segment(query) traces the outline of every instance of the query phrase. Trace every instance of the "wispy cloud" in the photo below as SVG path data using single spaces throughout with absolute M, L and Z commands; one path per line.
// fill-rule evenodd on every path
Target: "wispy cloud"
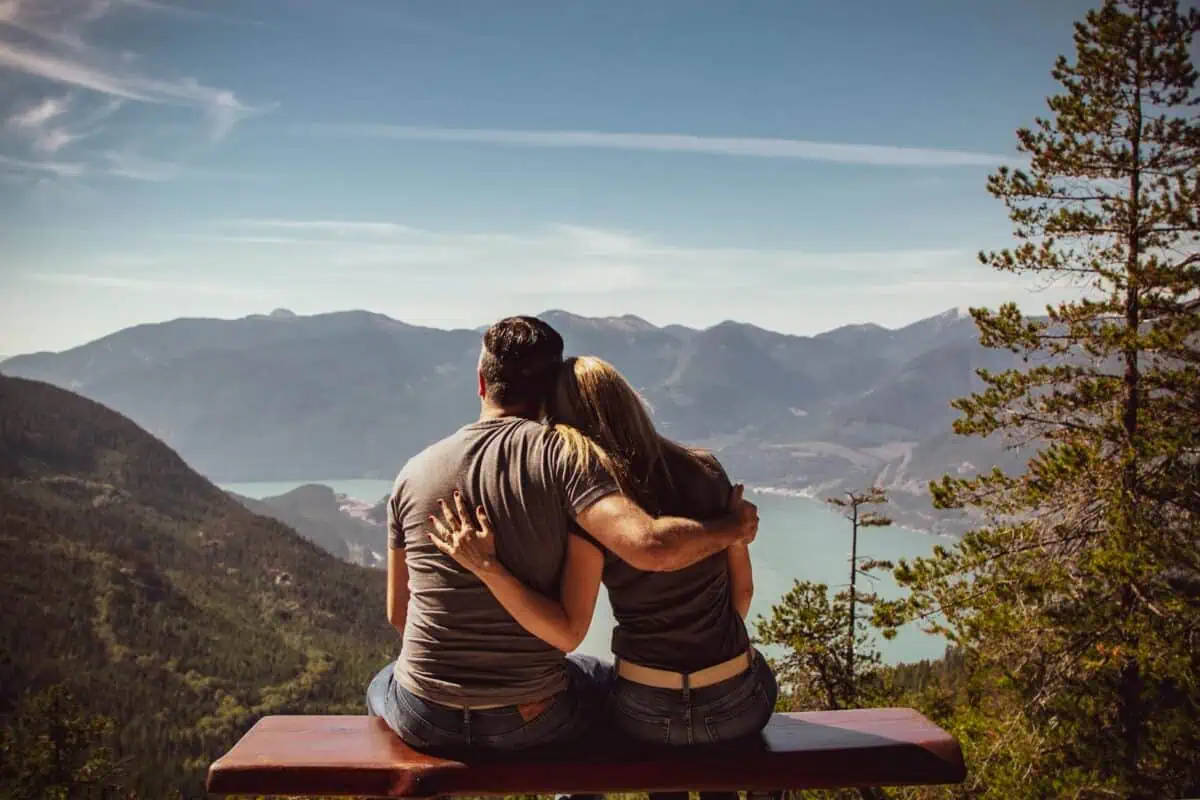
M 181 280 L 167 280 L 136 277 L 70 272 L 35 272 L 28 275 L 30 279 L 40 282 L 82 287 L 89 287 L 160 294 L 173 294 L 206 295 L 241 298 L 262 297 L 262 292 L 242 285 L 200 282 Z
M 713 137 L 678 134 L 623 133 L 564 130 L 524 130 L 478 129 L 360 124 L 313 124 L 305 128 L 313 132 L 358 137 L 440 142 L 469 143 L 525 147 L 628 150 L 779 159 L 791 159 L 901 167 L 935 167 L 990 166 L 1015 162 L 1016 156 L 967 151 L 815 141 L 796 139 L 741 137 Z
M 1029 281 L 983 268 L 973 259 L 974 246 L 822 252 L 803 248 L 711 247 L 658 239 L 638 232 L 569 223 L 509 232 L 422 230 L 388 220 L 293 219 L 268 217 L 255 220 L 217 220 L 185 232 L 155 232 L 159 237 L 189 236 L 194 246 L 180 247 L 170 241 L 146 242 L 145 248 L 87 254 L 71 262 L 14 273 L 24 280 L 43 283 L 47 296 L 79 298 L 94 307 L 94 293 L 127 294 L 130 305 L 157 315 L 186 315 L 204 307 L 217 315 L 252 313 L 283 305 L 303 313 L 342 308 L 370 308 L 413 323 L 440 326 L 465 326 L 512 313 L 533 313 L 554 307 L 594 316 L 633 313 L 660 324 L 680 323 L 702 328 L 727 319 L 743 319 L 773 330 L 810 334 L 848 323 L 871 321 L 893 327 L 961 305 L 993 306 L 1012 299 L 1031 309 L 1079 293 L 1068 286 L 1035 293 Z M 264 223 L 242 235 L 247 223 Z M 395 225 L 397 233 L 376 236 Z M 358 238 L 348 232 L 362 224 Z M 337 223 L 336 233 L 321 223 Z
M 60 97 L 47 97 L 23 110 L 12 115 L 9 120 L 9 125 L 16 128 L 26 130 L 40 128 L 55 118 L 66 112 L 70 104 L 70 95 L 65 95 Z
M 80 58 L 42 52 L 10 42 L 0 42 L 0 66 L 65 85 L 93 91 L 116 98 L 146 103 L 192 106 L 201 109 L 211 121 L 213 137 L 221 138 L 239 121 L 268 110 L 249 106 L 241 101 L 233 91 L 206 86 L 192 79 L 165 80 L 123 70 L 120 65 L 106 65 L 88 62 Z
M 218 221 L 212 230 L 174 234 L 230 246 L 252 248 L 262 246 L 295 248 L 289 260 L 336 272 L 433 282 L 474 279 L 484 270 L 511 274 L 514 282 L 532 290 L 601 295 L 619 289 L 675 292 L 680 286 L 745 282 L 760 284 L 765 280 L 835 282 L 851 278 L 878 286 L 924 281 L 964 280 L 961 268 L 968 267 L 967 283 L 972 282 L 973 253 L 962 247 L 852 252 L 824 252 L 785 248 L 693 247 L 655 241 L 631 232 L 564 223 L 525 233 L 452 233 L 420 229 L 389 221 L 316 220 L 269 218 Z M 246 234 L 228 232 L 244 227 L 255 232 Z
M 165 182 L 178 176 L 180 169 L 179 165 L 169 162 L 163 162 L 145 158 L 127 151 L 108 151 L 102 154 L 107 164 L 106 173 L 113 176 L 133 180 L 151 182 Z
M 39 170 L 65 178 L 85 174 L 160 181 L 190 172 L 181 165 L 226 136 L 239 122 L 270 110 L 271 106 L 253 106 L 242 100 L 234 90 L 209 85 L 188 76 L 173 76 L 152 64 L 143 64 L 134 53 L 106 49 L 87 40 L 86 34 L 94 23 L 121 10 L 199 19 L 220 17 L 208 11 L 156 0 L 0 0 L 0 70 L 25 76 L 28 80 L 12 83 L 17 90 L 0 97 L 0 117 L 9 136 L 7 169 Z M 207 122 L 205 126 L 169 124 L 161 128 L 140 120 L 137 137 L 154 142 L 153 158 L 127 153 L 145 149 L 106 123 L 128 103 L 163 108 L 195 109 Z M 85 138 L 97 137 L 100 146 L 90 148 L 86 164 L 36 160 L 57 154 Z M 46 91 L 45 83 L 68 88 Z
M 192 178 L 209 178 L 239 182 L 259 180 L 262 176 L 241 171 L 228 171 L 193 167 L 181 162 L 165 160 L 147 156 L 131 146 L 120 149 L 103 151 L 98 154 L 102 164 L 96 168 L 105 175 L 137 181 L 159 183 L 170 181 L 183 177 Z
M 54 154 L 64 147 L 84 138 L 87 134 L 73 133 L 64 128 L 54 127 L 38 133 L 33 140 L 33 149 L 40 153 Z
M 28 138 L 34 151 L 45 154 L 53 154 L 87 134 L 74 132 L 64 126 L 52 125 L 54 121 L 66 114 L 71 105 L 71 95 L 50 96 L 11 115 L 7 122 L 7 127 Z
M 364 236 L 373 237 L 392 237 L 400 235 L 418 233 L 412 228 L 392 222 L 333 220 L 269 219 L 238 219 L 229 223 L 237 227 L 264 230 L 279 230 L 314 233 L 346 237 Z
M 183 18 L 202 20 L 209 20 L 242 25 L 250 25 L 261 26 L 262 22 L 254 19 L 215 12 L 211 10 L 152 0 L 115 0 L 118 4 L 126 7 Z
M 458 324 L 519 311 L 534 312 L 556 306 L 591 315 L 633 313 L 661 323 L 676 322 L 703 327 L 729 318 L 753 320 L 764 327 L 795 332 L 815 332 L 854 320 L 897 325 L 962 304 L 994 305 L 1011 299 L 1038 308 L 1048 297 L 1030 292 L 1029 281 L 984 269 L 975 260 L 976 242 L 909 249 L 815 250 L 802 247 L 704 246 L 663 240 L 637 232 L 576 224 L 558 224 L 525 231 L 471 232 L 419 229 L 388 220 L 323 220 L 268 218 L 264 220 L 223 220 L 185 234 L 208 243 L 224 260 L 287 265 L 288 274 L 299 277 L 272 303 L 314 308 L 371 307 L 419 324 Z M 243 233 L 248 222 L 271 222 Z M 321 223 L 335 222 L 337 234 Z
M 20 172 L 27 172 L 48 174 L 60 177 L 77 177 L 87 173 L 86 165 L 76 162 L 67 162 L 48 160 L 31 161 L 0 154 L 0 168 Z

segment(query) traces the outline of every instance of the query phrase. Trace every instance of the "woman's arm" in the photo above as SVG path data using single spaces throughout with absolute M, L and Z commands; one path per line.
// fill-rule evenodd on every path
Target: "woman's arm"
M 388 547 L 387 584 L 387 617 L 389 622 L 402 637 L 406 622 L 407 606 L 409 598 L 408 579 L 408 571 L 405 550 L 401 548 Z
M 566 559 L 561 580 L 561 603 L 531 589 L 509 572 L 495 556 L 494 536 L 483 508 L 477 508 L 478 527 L 474 526 L 460 494 L 455 493 L 456 513 L 442 500 L 443 521 L 430 516 L 434 531 L 429 535 L 436 546 L 478 577 L 519 624 L 538 638 L 564 652 L 571 652 L 581 643 L 589 628 L 598 594 L 603 568 L 603 554 L 599 549 L 581 537 L 569 535 Z
M 728 563 L 730 586 L 732 602 L 736 611 L 743 620 L 747 617 L 753 596 L 753 573 L 748 544 L 733 544 L 726 550 Z

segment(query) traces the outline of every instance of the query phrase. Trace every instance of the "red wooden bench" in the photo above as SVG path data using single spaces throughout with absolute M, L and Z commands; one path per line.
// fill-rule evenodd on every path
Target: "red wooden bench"
M 207 788 L 214 795 L 298 795 L 420 798 L 453 795 L 610 792 L 665 790 L 773 790 L 959 783 L 967 775 L 959 746 L 955 739 L 917 712 L 902 708 L 776 714 L 760 739 L 734 746 L 665 752 L 651 748 L 593 748 L 581 757 L 487 757 L 467 763 L 424 755 L 408 747 L 377 718 L 361 716 L 268 716 L 259 721 L 209 769 Z

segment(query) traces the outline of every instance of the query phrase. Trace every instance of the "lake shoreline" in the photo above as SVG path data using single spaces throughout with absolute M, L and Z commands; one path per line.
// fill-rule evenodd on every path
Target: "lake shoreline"
M 746 488 L 752 493 L 765 495 L 807 500 L 819 503 L 824 503 L 824 499 L 818 495 L 818 489 L 812 486 L 805 487 L 798 489 L 746 484 Z M 929 536 L 957 541 L 960 537 L 947 533 L 937 531 L 905 523 L 893 521 L 892 527 Z
M 369 511 L 387 497 L 392 483 L 392 479 L 366 478 L 326 478 L 317 480 L 298 481 L 288 480 L 232 482 L 212 480 L 221 489 L 254 496 L 258 499 L 285 493 L 301 485 L 322 485 L 330 488 L 339 496 L 343 511 L 353 517 L 369 520 Z M 768 485 L 746 484 L 746 488 L 753 494 L 803 500 L 825 505 L 819 486 L 808 486 L 800 488 L 787 488 Z M 895 521 L 892 527 L 940 539 L 959 540 L 958 536 L 905 522 Z M 367 493 L 360 491 L 341 491 L 339 487 L 356 484 L 379 484 L 383 491 L 375 498 L 360 496 Z M 265 495 L 260 491 L 252 491 L 252 487 L 270 487 Z M 836 513 L 836 509 L 829 509 L 832 513 Z
M 749 618 L 769 617 L 775 603 L 789 591 L 797 580 L 826 584 L 834 592 L 845 585 L 845 567 L 850 549 L 850 524 L 811 491 L 747 485 L 760 511 L 760 530 L 754 547 L 756 591 Z M 391 491 L 392 480 L 366 479 L 333 480 L 327 479 L 217 484 L 220 488 L 258 499 L 286 494 L 301 485 L 320 484 L 332 490 L 342 513 L 362 519 Z M 928 556 L 939 539 L 921 531 L 894 524 L 890 529 L 872 528 L 860 532 L 859 553 L 890 561 Z M 906 627 L 894 641 L 875 641 L 886 663 L 908 663 L 941 656 L 945 643 Z M 612 617 L 606 594 L 602 590 L 593 624 L 579 651 L 604 657 L 609 651 Z M 877 590 L 884 596 L 896 596 L 901 592 L 889 575 L 881 575 Z M 377 519 L 367 519 L 374 525 L 380 525 Z

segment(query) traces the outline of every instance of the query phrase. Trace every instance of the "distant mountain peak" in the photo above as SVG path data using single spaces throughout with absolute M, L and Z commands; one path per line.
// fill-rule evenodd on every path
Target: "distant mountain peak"
M 270 312 L 269 317 L 273 319 L 293 319 L 297 317 L 295 313 L 289 309 L 283 308 L 277 308 Z
M 587 326 L 593 328 L 605 328 L 635 332 L 652 331 L 659 330 L 657 326 L 638 316 L 631 314 L 626 314 L 619 316 L 597 317 L 589 317 L 576 314 L 560 309 L 550 309 L 536 316 L 552 324 Z

